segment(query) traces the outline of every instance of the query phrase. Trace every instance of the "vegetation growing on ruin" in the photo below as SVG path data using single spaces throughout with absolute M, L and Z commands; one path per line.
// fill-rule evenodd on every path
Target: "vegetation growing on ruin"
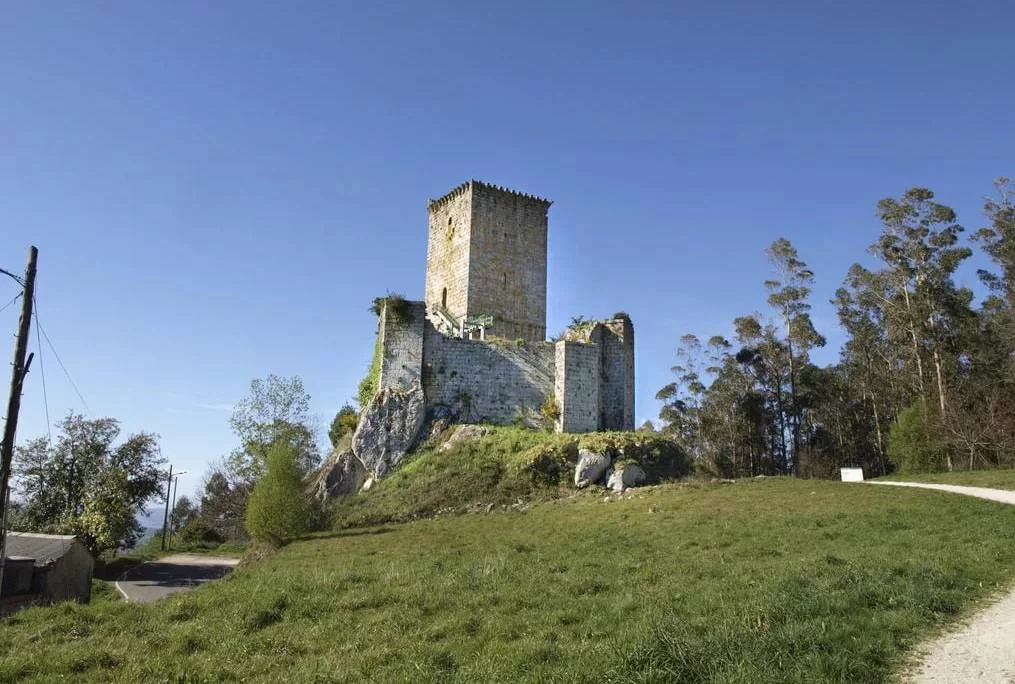
M 366 492 L 339 499 L 333 513 L 337 526 L 344 527 L 402 521 L 442 514 L 463 513 L 492 505 L 496 507 L 569 496 L 576 491 L 573 486 L 574 469 L 580 450 L 587 449 L 616 458 L 632 459 L 643 465 L 651 484 L 690 476 L 692 466 L 681 449 L 668 437 L 645 433 L 596 433 L 580 435 L 558 434 L 515 427 L 494 427 L 490 435 L 458 444 L 443 452 L 438 443 L 427 445 Z
M 0 627 L 0 681 L 277 681 L 687 681 L 872 682 L 890 680 L 911 648 L 930 633 L 967 614 L 980 600 L 1009 584 L 1015 564 L 1015 508 L 936 492 L 768 477 L 729 484 L 671 485 L 635 490 L 621 497 L 582 496 L 503 511 L 338 532 L 288 545 L 271 557 L 242 567 L 226 579 L 148 606 L 108 602 L 92 606 L 69 604 L 23 611 Z
M 380 380 L 381 364 L 383 352 L 383 341 L 379 330 L 376 338 L 371 362 L 366 375 L 360 382 L 358 386 L 357 397 L 357 401 L 361 410 L 365 408 L 370 402 L 379 389 Z
M 402 294 L 388 293 L 386 296 L 374 298 L 369 311 L 380 317 L 382 311 L 387 310 L 387 316 L 396 323 L 405 324 L 411 322 L 411 315 L 408 302 Z
M 556 424 L 560 417 L 560 408 L 553 395 L 547 395 L 540 407 L 540 414 L 552 424 Z

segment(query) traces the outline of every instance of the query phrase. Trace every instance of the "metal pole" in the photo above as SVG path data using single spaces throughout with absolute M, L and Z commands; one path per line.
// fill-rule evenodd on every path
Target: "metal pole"
M 175 524 L 177 523 L 175 512 L 175 507 L 178 485 L 179 475 L 177 475 L 173 482 L 173 490 L 170 525 L 169 538 L 168 546 L 171 549 L 172 542 Z
M 22 307 L 15 347 L 10 390 L 3 440 L 0 444 L 0 488 L 2 511 L 0 518 L 5 521 L 8 507 L 8 491 L 19 410 L 24 379 L 28 369 L 26 358 L 33 304 L 38 252 L 36 247 L 31 245 L 25 274 Z M 0 593 L 2 593 L 3 577 L 6 564 L 6 525 L 0 525 Z
M 170 488 L 172 484 L 172 463 L 169 469 L 165 502 L 164 527 L 163 525 L 162 535 L 161 550 L 166 551 L 166 543 L 168 523 L 169 510 Z

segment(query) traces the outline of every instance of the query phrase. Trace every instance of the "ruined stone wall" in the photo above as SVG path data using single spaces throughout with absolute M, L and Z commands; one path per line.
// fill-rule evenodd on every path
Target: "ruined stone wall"
M 422 302 L 408 302 L 404 321 L 400 320 L 393 312 L 390 305 L 386 305 L 380 315 L 378 332 L 382 351 L 380 375 L 378 390 L 387 388 L 406 389 L 422 381 L 422 367 L 424 352 L 424 329 L 430 327 L 426 319 L 426 308 Z
M 474 312 L 468 311 L 470 274 L 470 246 L 472 226 L 472 185 L 464 184 L 439 200 L 428 203 L 429 225 L 425 291 L 424 300 L 428 308 L 445 300 L 446 290 L 446 307 L 452 315 L 459 319 Z
M 557 429 L 568 432 L 586 432 L 600 430 L 631 430 L 634 426 L 634 371 L 633 328 L 627 318 L 598 322 L 588 328 L 580 340 L 517 343 L 513 340 L 486 342 L 443 336 L 427 318 L 424 302 L 409 302 L 405 319 L 399 320 L 387 306 L 380 317 L 381 366 L 379 388 L 408 389 L 418 382 L 423 389 L 428 410 L 442 405 L 455 411 L 462 422 L 516 423 L 538 425 L 543 419 L 539 409 L 548 397 L 552 397 L 560 411 Z
M 602 345 L 601 364 L 601 403 L 600 430 L 634 430 L 635 415 L 634 406 L 635 396 L 634 377 L 634 330 L 630 319 L 622 317 L 603 321 L 601 335 L 597 341 Z
M 554 379 L 554 349 L 552 343 L 545 342 L 517 345 L 513 342 L 493 343 L 444 337 L 431 325 L 427 325 L 424 346 L 423 385 L 428 407 L 445 406 L 459 412 L 459 420 L 466 422 L 486 422 L 506 424 L 522 421 L 533 425 L 540 421 L 539 408 L 547 397 L 553 395 Z
M 555 343 L 555 367 L 554 396 L 560 412 L 557 429 L 562 432 L 591 432 L 599 429 L 600 407 L 600 359 L 601 347 L 597 344 L 561 340 Z
M 469 275 L 468 308 L 470 315 L 491 314 L 495 318 L 491 334 L 508 339 L 544 341 L 546 337 L 547 249 L 547 221 L 548 201 L 473 181 L 471 185 L 472 209 Z

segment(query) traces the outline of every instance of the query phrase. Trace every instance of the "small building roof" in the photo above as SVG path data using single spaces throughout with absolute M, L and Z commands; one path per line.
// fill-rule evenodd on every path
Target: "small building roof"
M 17 532 L 7 532 L 6 555 L 10 558 L 18 557 L 35 559 L 36 565 L 44 565 L 60 558 L 66 554 L 73 545 L 76 539 L 75 535 L 57 535 Z

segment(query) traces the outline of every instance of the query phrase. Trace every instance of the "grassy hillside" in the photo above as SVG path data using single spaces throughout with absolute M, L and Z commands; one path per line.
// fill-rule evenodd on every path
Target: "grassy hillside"
M 969 471 L 914 474 L 904 474 L 888 476 L 878 479 L 900 481 L 922 482 L 972 486 L 1011 490 L 1015 490 L 1015 470 L 985 470 L 981 471 Z
M 690 465 L 683 453 L 670 441 L 654 434 L 622 432 L 579 435 L 564 435 L 513 427 L 496 427 L 485 437 L 453 445 L 445 452 L 438 443 L 422 448 L 390 475 L 366 492 L 339 499 L 332 515 L 338 528 L 404 521 L 446 513 L 484 509 L 492 504 L 497 507 L 569 496 L 574 493 L 573 476 L 579 450 L 584 448 L 639 463 L 647 472 L 652 483 L 688 476 Z
M 343 531 L 293 544 L 217 583 L 155 605 L 104 604 L 28 610 L 0 629 L 0 679 L 118 681 L 197 679 L 205 680 L 368 681 L 878 681 L 886 679 L 917 640 L 1011 580 L 1015 566 L 1015 507 L 936 492 L 785 479 L 764 479 L 725 485 L 665 485 L 604 500 L 601 492 L 538 504 L 525 511 L 510 510 Z

